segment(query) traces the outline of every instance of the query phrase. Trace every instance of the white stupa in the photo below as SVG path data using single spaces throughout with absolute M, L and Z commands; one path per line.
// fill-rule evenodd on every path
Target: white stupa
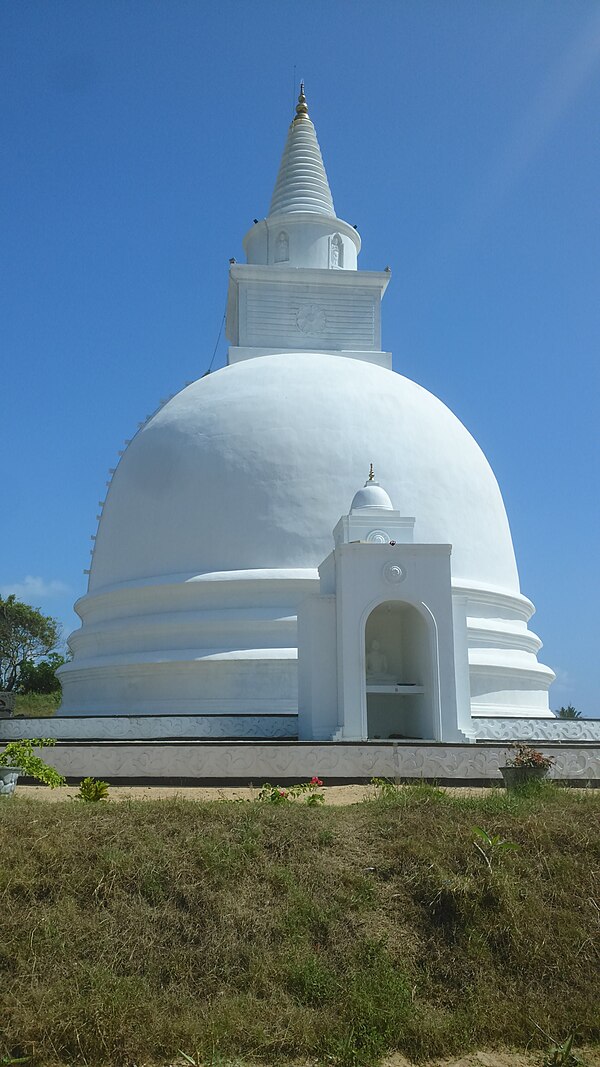
M 536 661 L 541 642 L 527 627 L 534 606 L 521 594 L 509 526 L 497 481 L 481 449 L 458 419 L 433 394 L 391 370 L 391 354 L 381 351 L 380 304 L 391 274 L 356 270 L 361 238 L 353 227 L 337 218 L 318 142 L 302 90 L 289 131 L 268 217 L 254 225 L 244 239 L 247 264 L 231 264 L 227 318 L 228 365 L 183 389 L 144 424 L 128 446 L 111 479 L 95 539 L 87 594 L 75 604 L 83 624 L 69 639 L 74 658 L 61 671 L 64 715 L 114 716 L 111 736 L 127 736 L 127 721 L 145 719 L 147 736 L 173 733 L 175 720 L 186 719 L 183 735 L 210 738 L 298 737 L 298 613 L 306 598 L 328 598 L 317 569 L 334 548 L 333 530 L 344 515 L 366 551 L 389 551 L 389 540 L 424 559 L 433 545 L 454 614 L 454 628 L 431 623 L 429 675 L 444 697 L 439 663 L 455 664 L 453 723 L 439 713 L 411 723 L 411 733 L 442 740 L 477 736 L 477 721 L 513 717 L 550 717 L 547 692 L 554 673 Z M 323 738 L 373 736 L 367 718 L 321 723 L 316 705 L 301 728 Z M 379 715 L 379 736 L 404 735 Z M 371 461 L 380 485 L 360 489 Z M 402 583 L 394 588 L 395 611 L 403 613 Z M 302 669 L 311 677 L 310 641 Z M 361 639 L 364 648 L 369 624 L 363 621 Z

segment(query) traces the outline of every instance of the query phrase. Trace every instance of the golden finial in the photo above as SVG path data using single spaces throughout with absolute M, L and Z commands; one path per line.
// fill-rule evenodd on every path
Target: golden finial
M 369 483 L 375 480 L 374 468 L 373 463 L 370 463 L 370 469 L 368 479 Z
M 308 109 L 306 99 L 304 92 L 304 82 L 301 80 L 300 87 L 300 91 L 296 108 L 296 115 L 293 121 L 297 121 L 304 118 L 308 118 Z

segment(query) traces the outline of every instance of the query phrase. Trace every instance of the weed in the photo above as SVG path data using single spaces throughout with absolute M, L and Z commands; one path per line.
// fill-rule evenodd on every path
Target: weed
M 472 831 L 481 840 L 473 842 L 474 846 L 483 858 L 489 870 L 491 870 L 492 862 L 504 852 L 517 850 L 519 846 L 515 843 L 504 840 L 500 835 L 491 835 L 478 826 L 473 826 Z
M 423 781 L 418 781 L 413 783 L 399 784 L 390 779 L 374 777 L 369 782 L 375 788 L 375 801 L 397 805 L 411 805 L 416 801 L 427 804 L 433 802 L 445 802 L 446 794 L 434 785 Z
M 274 804 L 281 804 L 305 797 L 305 803 L 309 806 L 318 806 L 324 803 L 324 795 L 317 791 L 323 784 L 320 778 L 314 775 L 310 782 L 298 783 L 285 788 L 278 785 L 274 786 L 269 783 L 265 783 L 260 790 L 257 797 L 258 801 Z
M 378 777 L 372 777 L 369 783 L 374 787 L 376 799 L 387 801 L 394 801 L 398 798 L 399 790 L 397 784 L 390 779 Z
M 109 786 L 107 782 L 90 777 L 86 777 L 81 781 L 76 799 L 86 802 L 92 802 L 107 801 Z
M 572 1031 L 563 1042 L 559 1042 L 550 1037 L 552 1043 L 550 1048 L 543 1059 L 543 1067 L 582 1067 L 582 1061 L 573 1051 L 573 1046 L 575 1035 Z

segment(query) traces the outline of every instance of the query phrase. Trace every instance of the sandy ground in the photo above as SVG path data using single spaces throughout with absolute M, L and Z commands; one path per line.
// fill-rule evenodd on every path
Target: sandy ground
M 254 800 L 258 797 L 259 787 L 252 788 L 242 787 L 176 787 L 148 785 L 149 786 L 109 786 L 109 798 L 113 801 L 142 800 L 156 800 L 178 798 L 196 801 L 234 800 L 239 799 Z M 327 805 L 343 805 L 359 803 L 366 799 L 373 798 L 376 790 L 371 785 L 340 785 L 325 787 L 321 790 Z M 16 797 L 26 797 L 54 802 L 77 797 L 78 786 L 68 786 L 51 789 L 46 786 L 25 785 L 17 784 Z M 482 795 L 490 791 L 484 788 L 456 787 L 447 787 L 444 791 L 457 795 Z
M 429 1061 L 419 1064 L 419 1067 L 542 1067 L 546 1053 L 539 1051 L 528 1053 L 521 1053 L 504 1050 L 499 1052 L 477 1051 L 458 1058 Z M 583 1047 L 574 1049 L 579 1067 L 600 1067 L 600 1048 Z M 411 1062 L 401 1055 L 397 1054 L 382 1061 L 381 1067 L 415 1067 Z M 322 1061 L 298 1061 L 293 1067 L 321 1067 Z M 186 1067 L 193 1062 L 195 1067 L 203 1067 L 202 1061 L 179 1061 L 169 1067 Z M 223 1060 L 223 1067 L 245 1067 L 242 1062 L 235 1060 Z M 254 1062 L 251 1067 L 262 1067 Z M 563 1067 L 575 1067 L 566 1063 Z
M 508 1051 L 502 1052 L 475 1052 L 460 1058 L 435 1061 L 422 1067 L 541 1067 L 545 1054 L 539 1051 L 532 1053 L 519 1053 Z M 576 1054 L 581 1063 L 581 1067 L 600 1067 L 600 1049 L 596 1048 L 576 1049 Z M 383 1061 L 382 1067 L 409 1067 L 409 1061 L 401 1056 L 395 1056 Z

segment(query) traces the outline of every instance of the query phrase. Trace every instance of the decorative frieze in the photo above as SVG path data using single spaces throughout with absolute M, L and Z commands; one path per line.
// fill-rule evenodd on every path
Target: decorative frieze
M 503 741 L 556 741 L 600 742 L 600 719 L 590 719 L 570 720 L 554 718 L 495 718 L 474 716 L 472 720 L 474 737 L 478 740 Z

